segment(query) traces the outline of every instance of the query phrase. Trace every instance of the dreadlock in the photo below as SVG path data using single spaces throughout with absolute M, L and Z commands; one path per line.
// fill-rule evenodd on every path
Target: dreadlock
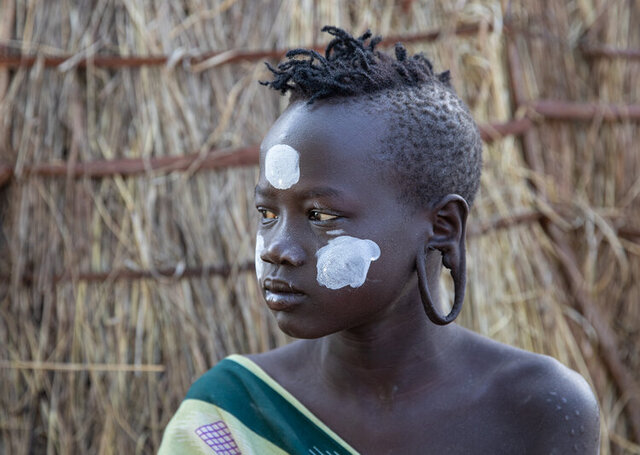
M 395 60 L 374 49 L 383 39 L 379 36 L 373 37 L 369 30 L 357 39 L 342 29 L 331 26 L 324 26 L 321 30 L 335 36 L 326 47 L 324 56 L 312 49 L 294 49 L 287 52 L 286 56 L 288 60 L 279 64 L 276 69 L 266 61 L 267 68 L 274 74 L 274 80 L 259 82 L 284 94 L 290 90 L 295 98 L 307 98 L 310 105 L 318 99 L 343 96 L 356 96 L 401 86 L 414 86 L 435 78 L 449 87 L 449 71 L 435 75 L 430 61 L 421 53 L 407 59 L 407 50 L 398 42 L 395 47 Z M 297 57 L 309 57 L 301 59 Z
M 431 63 L 422 53 L 409 57 L 406 48 L 400 43 L 395 44 L 395 58 L 374 48 L 383 40 L 369 31 L 356 38 L 338 27 L 326 26 L 321 29 L 334 37 L 325 48 L 324 56 L 312 49 L 293 49 L 286 53 L 286 60 L 275 67 L 265 63 L 275 78 L 260 83 L 284 94 L 291 92 L 291 102 L 303 99 L 310 105 L 319 100 L 342 98 L 365 98 L 371 102 L 371 109 L 389 116 L 390 128 L 381 152 L 376 158 L 392 164 L 392 168 L 403 183 L 402 194 L 419 204 L 433 204 L 446 194 L 458 193 L 471 205 L 478 189 L 481 169 L 481 141 L 477 127 L 464 103 L 458 98 L 451 84 L 449 71 L 435 73 Z M 376 105 L 385 106 L 379 110 Z

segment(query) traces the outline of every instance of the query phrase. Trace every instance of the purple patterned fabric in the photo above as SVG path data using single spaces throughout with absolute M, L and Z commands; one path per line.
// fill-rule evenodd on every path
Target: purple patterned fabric
M 225 423 L 221 420 L 207 425 L 204 425 L 196 429 L 195 432 L 205 443 L 215 451 L 217 455 L 241 455 L 241 452 L 233 438 L 229 429 Z

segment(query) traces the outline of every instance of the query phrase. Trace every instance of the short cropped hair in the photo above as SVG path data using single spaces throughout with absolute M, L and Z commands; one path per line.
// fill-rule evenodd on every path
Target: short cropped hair
M 482 141 L 477 127 L 466 105 L 459 99 L 450 83 L 450 72 L 435 73 L 431 62 L 421 53 L 408 58 L 406 49 L 399 43 L 395 45 L 395 58 L 375 49 L 382 37 L 375 37 L 368 31 L 359 38 L 355 38 L 345 31 L 336 27 L 326 26 L 322 30 L 334 36 L 326 48 L 324 57 L 313 49 L 293 49 L 286 54 L 287 59 L 275 68 L 266 63 L 275 78 L 261 83 L 285 94 L 291 92 L 290 102 L 305 100 L 311 105 L 318 100 L 362 98 L 372 110 L 384 114 L 391 124 L 378 158 L 389 164 L 399 177 L 402 195 L 418 205 L 431 207 L 449 193 L 458 193 L 471 205 L 478 190 L 482 163 Z

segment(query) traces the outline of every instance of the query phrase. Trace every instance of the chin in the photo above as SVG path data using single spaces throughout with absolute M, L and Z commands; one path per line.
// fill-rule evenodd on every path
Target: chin
M 336 332 L 336 330 L 333 331 L 320 328 L 311 324 L 306 324 L 302 321 L 293 321 L 290 316 L 282 313 L 277 313 L 275 316 L 279 329 L 288 336 L 299 339 L 317 339 L 331 334 Z

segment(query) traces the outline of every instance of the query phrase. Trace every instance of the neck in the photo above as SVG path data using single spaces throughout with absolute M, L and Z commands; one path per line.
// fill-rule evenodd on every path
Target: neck
M 315 351 L 325 383 L 332 389 L 350 394 L 356 391 L 359 395 L 372 394 L 381 400 L 411 393 L 440 381 L 446 377 L 445 369 L 450 360 L 447 354 L 450 350 L 459 332 L 455 325 L 438 326 L 430 322 L 423 310 L 417 289 L 389 307 L 387 312 L 375 321 L 350 330 L 341 332 L 328 336 L 317 341 Z

